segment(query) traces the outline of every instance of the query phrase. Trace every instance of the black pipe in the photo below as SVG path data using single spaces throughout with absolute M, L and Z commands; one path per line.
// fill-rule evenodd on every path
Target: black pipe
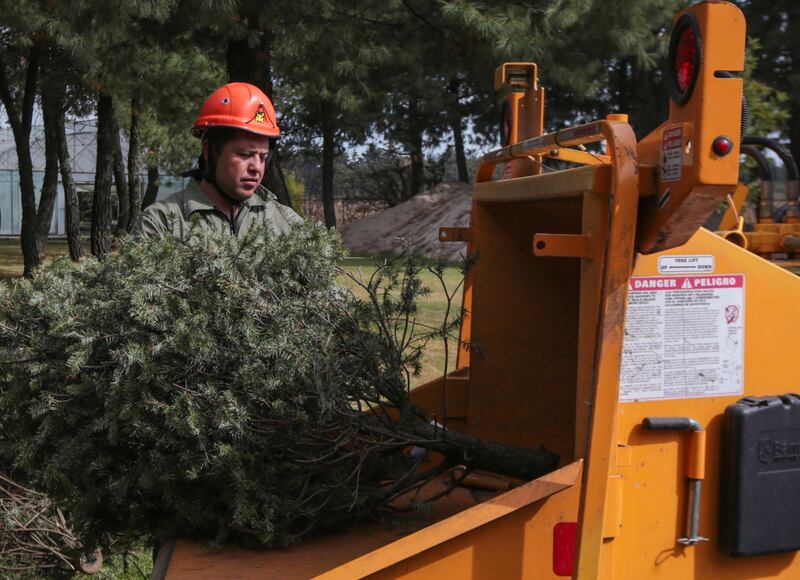
M 745 136 L 742 141 L 742 145 L 755 145 L 767 148 L 775 152 L 785 165 L 787 173 L 787 179 L 790 181 L 798 180 L 798 170 L 796 162 L 789 151 L 776 141 L 767 137 L 755 136 Z
M 752 145 L 742 145 L 740 149 L 741 154 L 751 157 L 756 163 L 758 171 L 759 177 L 762 181 L 773 181 L 772 170 L 766 157 L 762 152 Z
M 741 143 L 744 145 L 758 145 L 769 149 L 776 153 L 782 161 L 786 169 L 787 177 L 787 198 L 786 217 L 794 219 L 800 218 L 800 183 L 797 165 L 792 155 L 788 150 L 775 140 L 766 137 L 752 136 L 746 136 Z M 778 221 L 782 221 L 781 217 Z
M 740 149 L 741 154 L 747 155 L 755 160 L 758 169 L 758 173 L 762 183 L 762 190 L 758 198 L 758 218 L 765 217 L 773 218 L 774 205 L 772 181 L 773 179 L 771 167 L 765 155 L 753 145 L 742 145 Z

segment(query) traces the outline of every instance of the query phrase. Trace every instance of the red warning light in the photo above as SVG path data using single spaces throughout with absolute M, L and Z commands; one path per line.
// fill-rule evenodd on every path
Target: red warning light
M 686 13 L 677 20 L 672 33 L 667 62 L 667 77 L 669 84 L 671 97 L 679 105 L 685 105 L 690 98 L 700 73 L 701 53 L 702 46 L 698 21 L 692 13 Z
M 691 84 L 695 71 L 696 49 L 696 37 L 694 29 L 687 25 L 680 34 L 676 56 L 676 82 L 681 92 L 686 92 Z
M 719 136 L 712 142 L 712 148 L 715 154 L 719 156 L 724 156 L 730 153 L 733 149 L 733 143 L 731 139 L 725 136 Z

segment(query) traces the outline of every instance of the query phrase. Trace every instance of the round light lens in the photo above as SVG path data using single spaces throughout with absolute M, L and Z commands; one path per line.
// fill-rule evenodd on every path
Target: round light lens
M 692 13 L 686 12 L 676 22 L 671 35 L 667 61 L 667 81 L 671 98 L 679 106 L 685 105 L 691 97 L 700 73 L 702 54 L 701 30 L 696 17 Z
M 712 144 L 712 148 L 715 154 L 719 156 L 724 156 L 730 153 L 733 149 L 733 142 L 728 137 L 724 136 L 719 136 L 714 140 Z
M 694 29 L 690 26 L 686 26 L 681 32 L 676 52 L 676 82 L 678 87 L 681 92 L 686 92 L 690 85 L 695 72 L 696 52 L 697 43 Z

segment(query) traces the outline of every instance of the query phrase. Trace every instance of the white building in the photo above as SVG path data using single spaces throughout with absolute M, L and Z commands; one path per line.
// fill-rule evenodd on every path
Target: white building
M 0 133 L 0 236 L 19 236 L 22 213 L 17 154 L 12 132 L 10 128 L 1 128 Z M 90 200 L 93 189 L 96 160 L 96 119 L 68 121 L 66 128 L 68 149 L 70 154 L 73 177 L 82 200 Z M 31 153 L 33 165 L 33 177 L 38 201 L 44 176 L 45 160 L 44 128 L 41 124 L 33 127 L 31 137 Z M 65 205 L 63 188 L 59 171 L 58 191 L 50 233 L 55 236 L 65 235 Z M 158 198 L 163 197 L 181 189 L 185 186 L 187 178 L 161 175 Z M 123 159 L 127 159 L 127 142 L 122 140 Z M 146 173 L 141 175 L 142 191 L 146 188 L 147 178 Z

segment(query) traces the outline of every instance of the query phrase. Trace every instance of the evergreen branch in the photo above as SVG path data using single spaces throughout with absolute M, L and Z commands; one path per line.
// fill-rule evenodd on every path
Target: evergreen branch
M 414 9 L 409 0 L 401 0 L 403 4 L 415 18 L 419 20 L 447 41 L 461 48 L 467 48 L 462 43 L 452 38 L 440 28 L 431 23 L 431 22 L 420 13 Z

